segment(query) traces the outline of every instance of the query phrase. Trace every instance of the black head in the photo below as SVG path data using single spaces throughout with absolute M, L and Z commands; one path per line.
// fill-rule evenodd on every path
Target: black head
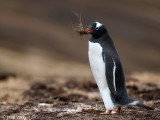
M 86 32 L 90 34 L 95 37 L 100 37 L 106 33 L 107 31 L 104 25 L 98 22 L 93 22 L 95 23 L 91 23 L 87 29 Z

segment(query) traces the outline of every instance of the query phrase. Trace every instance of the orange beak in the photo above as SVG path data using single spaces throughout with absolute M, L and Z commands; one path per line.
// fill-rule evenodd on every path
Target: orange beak
M 91 32 L 92 31 L 94 30 L 86 29 L 88 30 L 85 30 L 87 34 Z

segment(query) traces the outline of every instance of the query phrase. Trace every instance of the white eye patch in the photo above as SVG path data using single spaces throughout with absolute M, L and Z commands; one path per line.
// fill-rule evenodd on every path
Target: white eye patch
M 96 22 L 96 28 L 100 28 L 98 27 L 102 26 L 102 24 L 98 22 Z

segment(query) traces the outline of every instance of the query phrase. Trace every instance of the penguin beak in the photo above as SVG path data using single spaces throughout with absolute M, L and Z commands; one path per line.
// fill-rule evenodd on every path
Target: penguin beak
M 92 30 L 87 28 L 85 31 L 88 35 L 91 31 L 94 31 Z

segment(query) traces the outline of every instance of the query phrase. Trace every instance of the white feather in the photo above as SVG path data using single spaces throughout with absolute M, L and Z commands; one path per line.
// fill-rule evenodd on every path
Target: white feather
M 98 27 L 102 26 L 102 24 L 98 22 L 96 22 L 96 27 Z
M 139 102 L 137 101 L 132 101 L 134 102 L 127 104 L 130 105 L 135 105 Z
M 91 66 L 92 73 L 100 91 L 100 93 L 102 97 L 104 104 L 106 108 L 107 109 L 112 110 L 116 107 L 115 106 L 111 98 L 111 93 L 108 87 L 108 86 L 105 74 L 105 64 L 102 57 L 102 48 L 99 43 L 93 43 L 89 41 L 89 48 L 88 52 L 89 56 L 90 68 Z
M 115 81 L 115 77 L 116 65 L 114 59 L 113 61 L 114 65 L 113 70 L 113 81 L 115 90 L 116 92 L 116 86 Z

